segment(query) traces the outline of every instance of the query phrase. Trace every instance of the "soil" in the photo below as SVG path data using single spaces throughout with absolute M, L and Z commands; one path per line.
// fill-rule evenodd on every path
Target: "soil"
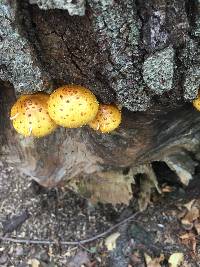
M 120 235 L 117 240 L 115 249 L 108 251 L 104 241 L 111 233 L 105 237 L 83 245 L 61 245 L 60 241 L 74 241 L 87 239 L 105 231 L 138 210 L 137 193 L 128 207 L 124 205 L 113 207 L 107 204 L 91 205 L 87 200 L 64 188 L 45 189 L 40 186 L 29 177 L 21 174 L 5 163 L 0 161 L 0 237 L 33 240 L 45 240 L 54 241 L 56 244 L 49 245 L 13 243 L 1 239 L 0 246 L 0 266 L 34 267 L 59 266 L 79 267 L 86 266 L 91 267 L 100 266 L 115 267 L 128 266 L 145 267 L 144 255 L 148 254 L 153 259 L 164 253 L 164 258 L 159 266 L 168 266 L 168 257 L 176 252 L 182 252 L 184 256 L 184 263 L 180 266 L 200 266 L 200 246 L 198 234 L 193 229 L 186 229 L 181 223 L 180 218 L 183 211 L 183 205 L 191 200 L 200 198 L 200 175 L 197 174 L 186 189 L 177 184 L 160 185 L 170 189 L 160 195 L 153 191 L 151 203 L 147 209 L 137 215 L 135 219 L 116 228 L 113 233 L 119 232 Z M 195 236 L 192 240 L 188 239 L 183 242 L 181 235 L 191 233 Z

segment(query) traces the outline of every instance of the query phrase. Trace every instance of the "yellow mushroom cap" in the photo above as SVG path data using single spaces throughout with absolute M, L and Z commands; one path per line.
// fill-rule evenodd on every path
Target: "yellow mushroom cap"
M 84 87 L 76 85 L 66 85 L 59 88 L 53 92 L 50 96 L 48 103 L 48 109 L 50 117 L 59 125 L 64 127 L 71 128 L 75 128 L 80 127 L 86 124 L 95 118 L 96 114 L 97 114 L 99 105 L 97 100 L 94 94 L 88 89 Z
M 200 111 L 200 94 L 199 92 L 197 98 L 192 101 L 194 102 L 192 102 L 194 107 L 199 111 Z
M 50 117 L 48 113 L 48 103 L 49 95 L 42 93 L 39 93 L 31 95 L 22 95 L 16 102 L 11 109 L 11 119 L 14 127 L 17 132 L 25 136 L 29 136 L 40 137 L 50 134 L 57 126 L 53 120 Z
M 121 121 L 121 112 L 118 108 L 118 107 L 114 105 L 100 104 L 98 113 L 94 120 L 87 124 L 93 129 L 99 131 L 103 133 L 108 133 L 114 130 L 120 125 Z

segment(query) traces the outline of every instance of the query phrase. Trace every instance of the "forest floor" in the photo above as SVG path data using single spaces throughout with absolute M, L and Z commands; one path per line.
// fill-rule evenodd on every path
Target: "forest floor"
M 136 215 L 134 219 L 122 224 L 100 238 L 96 238 L 96 234 L 103 233 L 115 225 L 124 220 L 136 212 L 137 203 L 136 198 L 132 200 L 129 206 L 120 205 L 116 207 L 102 204 L 92 206 L 87 200 L 64 188 L 47 190 L 42 188 L 28 177 L 20 174 L 13 168 L 4 163 L 0 162 L 0 266 L 29 267 L 53 267 L 57 266 L 78 267 L 94 267 L 98 266 L 115 267 L 153 267 L 168 266 L 175 267 L 179 265 L 185 267 L 200 266 L 200 175 L 196 175 L 187 188 L 183 188 L 176 184 L 162 184 L 163 193 L 159 195 L 155 191 L 152 195 L 151 203 L 146 210 Z M 92 242 L 83 244 L 77 243 L 70 245 L 63 245 L 62 241 L 79 241 L 94 238 Z M 41 240 L 54 242 L 54 244 L 39 244 Z M 36 244 L 31 244 L 30 240 L 37 240 Z M 30 241 L 26 243 L 20 243 L 25 239 Z

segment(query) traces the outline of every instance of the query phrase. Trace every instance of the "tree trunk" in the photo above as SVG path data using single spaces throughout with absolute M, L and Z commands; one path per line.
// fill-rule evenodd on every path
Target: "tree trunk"
M 114 203 L 127 202 L 125 195 L 130 192 L 130 183 L 125 189 L 123 179 L 131 179 L 140 172 L 155 182 L 155 176 L 152 166 L 152 162 L 163 161 L 179 176 L 182 183 L 187 185 L 195 170 L 195 160 L 198 156 L 200 129 L 200 115 L 192 106 L 191 101 L 196 97 L 200 83 L 200 3 L 196 0 L 148 0 L 97 0 L 81 0 L 71 1 L 21 0 L 17 1 L 3 0 L 0 5 L 0 30 L 1 44 L 0 67 L 1 89 L 0 93 L 1 109 L 0 115 L 1 123 L 1 153 L 4 158 L 44 186 L 66 185 L 93 198 Z M 50 136 L 40 139 L 23 137 L 16 133 L 12 127 L 9 118 L 10 107 L 19 95 L 39 91 L 51 92 L 61 85 L 73 83 L 82 85 L 92 90 L 100 102 L 107 103 L 116 103 L 122 106 L 122 125 L 112 134 L 103 134 L 95 132 L 86 126 L 79 129 L 69 129 L 59 128 Z M 105 189 L 105 183 L 113 182 L 114 177 L 118 183 Z M 94 189 L 101 180 L 104 185 L 98 187 L 98 194 Z M 121 189 L 124 194 L 116 198 L 116 195 Z M 110 198 L 104 195 L 113 194 Z

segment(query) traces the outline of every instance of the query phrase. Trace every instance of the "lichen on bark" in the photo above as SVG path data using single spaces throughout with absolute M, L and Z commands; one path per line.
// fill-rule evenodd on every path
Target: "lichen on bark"
M 137 11 L 135 1 L 130 0 L 119 2 L 110 1 L 108 5 L 102 4 L 102 1 L 91 1 L 89 3 L 93 12 L 93 26 L 96 33 L 100 53 L 106 53 L 108 58 L 102 74 L 108 79 L 110 85 L 116 93 L 118 102 L 125 107 L 132 111 L 141 110 L 146 110 L 150 100 L 145 91 L 145 87 L 143 83 L 140 71 L 142 67 L 142 57 L 139 50 L 139 32 L 141 23 L 137 15 Z
M 171 47 L 164 49 L 155 53 L 155 54 L 151 55 L 144 61 L 143 70 L 143 76 L 144 80 L 151 91 L 152 90 L 155 94 L 159 94 L 162 95 L 163 93 L 172 89 L 173 80 L 174 68 L 174 49 Z
M 179 54 L 179 58 L 184 68 L 184 73 L 185 73 L 183 82 L 183 86 L 184 92 L 183 90 L 184 97 L 186 101 L 192 101 L 196 96 L 200 87 L 200 49 L 197 41 L 193 40 L 194 39 L 189 39 L 187 42 L 186 46 L 182 49 L 181 50 Z
M 13 0 L 11 5 L 10 1 L 4 0 L 0 5 L 0 34 L 1 38 L 0 47 L 0 77 L 2 80 L 9 81 L 15 86 L 16 93 L 31 92 L 39 91 L 44 90 L 45 84 L 48 80 L 48 76 L 41 70 L 39 61 L 38 60 L 33 49 L 26 38 L 22 34 L 20 27 L 18 23 L 17 12 L 17 4 Z
M 47 0 L 29 0 L 30 4 L 36 4 L 42 9 L 64 9 L 68 10 L 69 14 L 72 15 L 77 15 L 81 16 L 85 15 L 85 0 Z

